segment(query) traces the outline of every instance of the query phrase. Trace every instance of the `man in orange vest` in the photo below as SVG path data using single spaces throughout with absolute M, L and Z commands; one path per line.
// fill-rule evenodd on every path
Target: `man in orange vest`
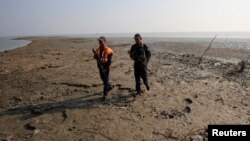
M 103 98 L 105 100 L 107 96 L 108 93 L 112 88 L 109 82 L 109 75 L 111 62 L 113 54 L 113 50 L 108 47 L 107 48 L 106 42 L 106 38 L 103 36 L 99 37 L 98 39 L 100 47 L 96 49 L 96 54 L 94 56 L 95 59 L 97 59 L 97 62 L 101 79 L 102 79 L 104 85 L 103 92 L 104 93 Z

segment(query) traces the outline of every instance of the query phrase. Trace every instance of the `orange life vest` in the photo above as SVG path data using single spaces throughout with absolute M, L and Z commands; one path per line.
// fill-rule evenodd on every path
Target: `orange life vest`
M 97 52 L 100 59 L 101 63 L 103 63 L 103 64 L 108 62 L 108 56 L 112 54 L 113 54 L 112 48 L 111 50 L 109 47 L 105 46 L 105 48 L 102 52 L 102 54 L 100 57 L 100 48 L 101 47 L 97 48 Z

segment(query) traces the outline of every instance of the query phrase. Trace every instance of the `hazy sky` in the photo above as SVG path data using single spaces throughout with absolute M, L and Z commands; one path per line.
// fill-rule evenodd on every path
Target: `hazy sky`
M 0 36 L 21 35 L 75 34 L 94 33 L 102 33 L 155 32 L 201 32 L 224 31 L 250 31 L 250 0 L 0 0 Z

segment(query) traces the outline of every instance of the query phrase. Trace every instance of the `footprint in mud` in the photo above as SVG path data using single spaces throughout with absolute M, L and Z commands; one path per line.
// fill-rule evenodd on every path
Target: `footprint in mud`
M 215 102 L 221 103 L 223 106 L 225 104 L 223 99 L 221 98 L 217 98 L 216 100 L 215 98 Z
M 184 113 L 190 113 L 191 112 L 191 108 L 188 106 L 186 106 L 183 110 Z
M 185 104 L 188 105 L 193 103 L 191 99 L 187 98 L 185 98 L 184 101 Z
M 185 116 L 183 115 L 185 114 L 180 111 L 176 109 L 174 109 L 168 112 L 166 111 L 163 111 L 159 113 L 161 117 L 162 115 L 163 117 L 173 119 L 174 117 L 178 117 Z
M 192 104 L 194 102 L 190 99 L 188 98 L 185 98 L 184 101 L 185 104 L 188 105 Z M 191 112 L 191 108 L 188 106 L 186 106 L 182 111 L 185 113 L 190 113 Z

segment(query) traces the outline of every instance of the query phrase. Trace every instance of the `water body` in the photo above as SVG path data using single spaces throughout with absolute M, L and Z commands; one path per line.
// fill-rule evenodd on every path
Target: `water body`
M 0 37 L 0 52 L 2 52 L 6 50 L 10 50 L 16 48 L 25 46 L 30 43 L 30 41 L 24 40 L 15 40 L 14 41 L 15 37 Z
M 227 38 L 231 39 L 235 38 L 240 39 L 250 39 L 250 32 L 164 32 L 160 33 L 156 32 L 152 32 L 150 33 L 142 33 L 140 34 L 144 37 L 155 37 L 172 38 L 211 38 L 215 36 L 217 33 L 217 38 Z M 97 33 L 95 34 L 89 34 L 77 35 L 73 35 L 71 36 L 86 37 L 96 37 L 100 36 L 113 37 L 133 37 L 135 33 Z
M 174 32 L 170 33 L 141 33 L 142 37 L 144 38 L 145 42 L 153 43 L 160 42 L 193 42 L 198 43 L 203 46 L 207 47 L 216 34 L 218 36 L 217 37 L 213 44 L 213 47 L 218 48 L 226 48 L 245 49 L 250 50 L 250 32 Z M 118 33 L 114 34 L 110 33 L 101 33 L 103 34 L 95 33 L 97 34 L 79 35 L 79 37 L 93 37 L 106 36 L 107 38 L 120 37 L 130 37 L 132 41 L 135 33 Z
M 217 38 L 215 41 L 215 47 L 235 48 L 240 49 L 250 49 L 250 32 L 168 32 L 156 33 L 151 32 L 153 33 L 141 33 L 142 37 L 148 42 L 159 42 L 163 41 L 180 42 L 186 42 L 184 41 L 193 42 L 197 42 L 204 45 L 205 46 L 207 46 L 212 38 L 217 34 Z M 0 37 L 0 52 L 2 52 L 6 50 L 10 50 L 18 47 L 22 47 L 25 46 L 30 43 L 30 41 L 24 40 L 12 40 L 16 37 Z M 114 37 L 128 37 L 132 39 L 135 33 L 96 33 L 94 34 L 80 34 L 74 35 L 76 34 L 68 35 L 56 35 L 54 36 L 67 37 L 91 37 L 98 38 L 99 36 Z M 50 37 L 52 36 L 47 36 Z

